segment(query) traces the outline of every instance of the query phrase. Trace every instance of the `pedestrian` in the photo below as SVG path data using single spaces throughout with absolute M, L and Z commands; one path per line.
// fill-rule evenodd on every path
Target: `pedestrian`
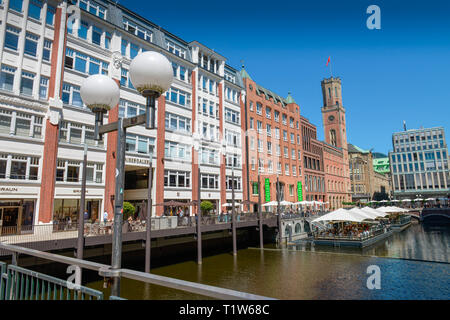
M 108 214 L 106 210 L 105 210 L 103 214 L 103 220 L 104 224 L 106 224 L 108 220 Z

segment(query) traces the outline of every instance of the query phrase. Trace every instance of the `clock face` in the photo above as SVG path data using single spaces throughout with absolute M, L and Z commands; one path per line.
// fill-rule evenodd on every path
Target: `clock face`
M 328 117 L 329 121 L 334 121 L 335 117 L 332 115 L 331 115 Z

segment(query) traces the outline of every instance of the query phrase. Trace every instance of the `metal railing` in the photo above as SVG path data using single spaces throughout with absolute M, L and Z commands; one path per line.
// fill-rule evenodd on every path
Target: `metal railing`
M 362 241 L 370 239 L 382 234 L 385 233 L 384 228 L 379 228 L 381 229 L 370 230 L 368 234 L 365 234 L 361 233 L 357 235 L 335 235 L 328 233 L 316 233 L 314 234 L 314 238 L 318 240 L 345 240 L 358 241 Z M 386 228 L 386 232 L 388 232 L 390 228 Z
M 8 265 L 6 274 L 2 269 L 2 281 L 0 293 L 0 300 L 86 300 L 103 300 L 103 293 L 99 291 L 83 286 L 77 286 L 69 282 L 47 275 L 26 269 L 13 265 Z M 6 279 L 6 285 L 4 289 L 5 277 Z
M 275 299 L 263 296 L 202 284 L 143 272 L 127 269 L 112 269 L 111 266 L 98 263 L 40 251 L 13 245 L 9 245 L 0 243 L 0 249 L 8 251 L 12 253 L 17 253 L 24 254 L 44 259 L 69 265 L 74 265 L 84 269 L 92 270 L 98 272 L 100 276 L 107 278 L 114 277 L 120 277 L 140 281 L 173 289 L 180 290 L 209 297 L 218 299 L 243 300 L 275 300 Z
M 78 222 L 54 221 L 53 223 L 47 224 L 30 225 L 17 230 L 17 227 L 0 227 L 3 232 L 0 235 L 0 243 L 15 244 L 25 246 L 30 243 L 71 239 L 76 239 L 78 236 Z M 173 216 L 163 216 L 161 217 L 152 217 L 152 231 L 196 227 L 197 221 L 197 216 L 185 216 L 181 217 Z M 91 223 L 86 221 L 84 224 L 84 234 L 85 238 L 108 235 L 112 235 L 113 231 L 113 222 L 99 222 Z M 231 223 L 232 218 L 231 214 L 223 214 L 219 215 L 208 215 L 202 216 L 202 225 L 204 226 Z M 123 221 L 122 232 L 146 232 L 146 220 Z M 236 222 L 258 221 L 258 213 L 249 212 L 251 213 L 240 213 L 236 215 Z M 262 214 L 263 220 L 277 217 L 274 213 L 265 212 Z M 283 215 L 283 218 L 291 216 Z
M 5 296 L 6 285 L 7 279 L 6 269 L 7 267 L 6 263 L 0 261 L 0 300 L 3 300 Z

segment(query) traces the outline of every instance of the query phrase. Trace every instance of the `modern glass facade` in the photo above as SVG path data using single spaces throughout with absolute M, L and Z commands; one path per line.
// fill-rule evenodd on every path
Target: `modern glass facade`
M 389 156 L 391 167 L 394 196 L 399 197 L 405 197 L 409 198 L 413 196 L 426 197 L 441 197 L 446 196 L 449 192 L 450 183 L 449 168 L 449 156 L 443 127 L 432 128 L 413 130 L 409 130 L 402 132 L 394 133 L 392 139 L 394 152 L 390 152 Z

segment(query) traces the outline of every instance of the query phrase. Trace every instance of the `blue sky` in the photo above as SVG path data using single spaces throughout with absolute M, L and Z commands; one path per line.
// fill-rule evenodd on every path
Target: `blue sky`
M 343 84 L 343 104 L 346 109 L 348 141 L 363 148 L 385 153 L 392 149 L 391 132 L 402 131 L 404 119 L 408 128 L 444 126 L 449 140 L 450 108 L 450 1 L 443 0 L 409 1 L 352 0 L 292 1 L 281 0 L 273 1 L 213 1 L 209 0 L 148 2 L 132 0 L 119 0 L 121 4 L 187 41 L 197 40 L 226 57 L 231 66 L 240 69 L 241 59 L 245 61 L 246 70 L 257 83 L 286 98 L 289 90 L 301 108 L 301 113 L 318 127 L 318 137 L 323 140 L 322 119 L 320 109 L 322 105 L 320 80 L 331 75 L 325 61 L 331 56 L 333 76 L 340 76 Z M 374 4 L 381 8 L 381 30 L 370 30 L 366 27 L 367 7 Z

